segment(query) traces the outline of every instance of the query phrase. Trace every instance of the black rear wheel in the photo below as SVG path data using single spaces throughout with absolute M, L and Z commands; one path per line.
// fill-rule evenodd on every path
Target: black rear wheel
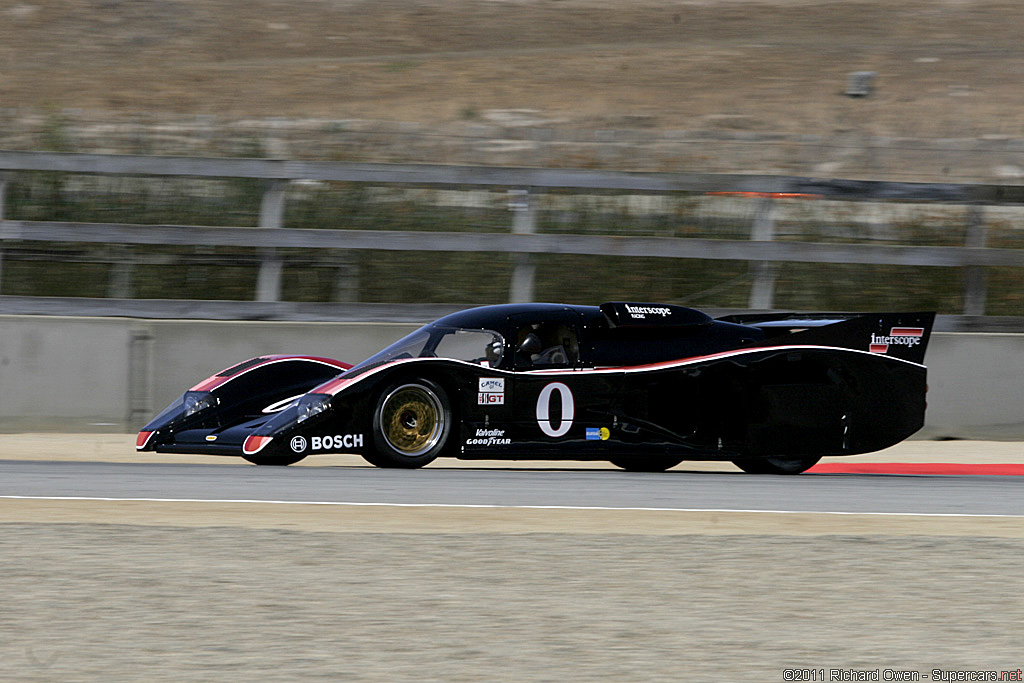
M 772 457 L 756 458 L 752 457 L 733 460 L 734 464 L 746 473 L 755 474 L 800 474 L 813 466 L 821 459 L 821 455 L 802 458 L 788 458 Z
M 636 472 L 662 472 L 675 466 L 682 462 L 683 458 L 667 455 L 635 455 L 633 456 L 617 456 L 608 460 L 614 465 L 627 471 Z
M 394 385 L 383 393 L 377 403 L 373 418 L 374 454 L 363 456 L 367 461 L 379 467 L 418 468 L 431 462 L 443 452 L 452 428 L 452 411 L 446 394 L 441 387 L 427 380 L 417 380 L 406 383 Z

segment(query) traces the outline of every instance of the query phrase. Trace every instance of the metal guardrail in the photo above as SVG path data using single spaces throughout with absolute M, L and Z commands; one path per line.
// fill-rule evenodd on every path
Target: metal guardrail
M 141 299 L 22 296 L 2 295 L 0 299 L 0 315 L 35 315 L 132 318 L 143 320 L 183 319 L 221 321 L 239 321 L 339 322 L 423 324 L 467 308 L 473 304 L 395 304 L 349 303 L 271 302 L 208 300 Z M 1024 317 L 1004 316 L 984 316 L 938 315 L 933 331 L 949 332 L 1024 333 Z M 749 309 L 702 308 L 713 317 L 747 313 Z
M 358 230 L 263 228 L 74 223 L 68 222 L 3 221 L 0 225 L 0 240 L 17 240 L 152 245 L 253 247 L 260 248 L 308 248 L 360 250 L 461 252 L 494 252 L 709 259 L 784 262 L 843 263 L 947 267 L 1024 267 L 1024 250 L 928 246 L 904 246 L 729 240 L 694 238 L 631 237 L 593 235 L 386 231 L 386 241 L 382 240 L 382 231 Z
M 983 206 L 988 205 L 1024 204 L 1024 186 L 813 179 L 793 176 L 675 173 L 629 173 L 605 171 L 404 164 L 374 164 L 241 159 L 161 157 L 0 151 L 0 240 L 257 247 L 265 250 L 257 284 L 257 300 L 278 303 L 283 263 L 274 251 L 279 247 L 435 251 L 483 251 L 519 254 L 510 289 L 510 301 L 527 301 L 533 299 L 533 268 L 529 255 L 542 253 L 745 260 L 756 264 L 749 304 L 754 309 L 772 309 L 774 290 L 774 262 L 787 261 L 953 267 L 966 268 L 964 316 L 983 316 L 986 294 L 985 267 L 1024 267 L 1024 250 L 987 248 Z M 249 178 L 267 180 L 257 228 L 39 222 L 3 220 L 4 171 L 42 171 L 99 174 Z M 469 233 L 283 229 L 286 183 L 295 180 L 339 181 L 426 186 L 493 186 L 509 188 L 515 195 L 510 233 Z M 536 210 L 529 193 L 554 188 L 611 190 L 660 193 L 677 192 L 754 195 L 763 198 L 748 240 L 731 240 L 550 234 L 536 234 Z M 859 201 L 911 201 L 969 205 L 967 241 L 963 247 L 895 246 L 774 241 L 773 201 L 792 195 Z
M 625 172 L 594 170 L 417 164 L 382 164 L 235 158 L 211 158 L 0 151 L 0 171 L 48 171 L 96 174 L 211 177 L 275 180 L 314 180 L 416 185 L 453 185 L 583 189 L 628 190 L 643 192 L 745 192 L 795 194 L 813 194 L 836 199 L 1002 204 L 1024 204 L 1024 185 L 964 184 L 827 179 L 782 175 Z

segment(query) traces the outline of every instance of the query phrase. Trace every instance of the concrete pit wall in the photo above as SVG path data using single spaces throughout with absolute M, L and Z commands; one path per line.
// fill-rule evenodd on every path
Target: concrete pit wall
M 86 318 L 35 316 L 0 316 L 0 431 L 52 430 L 73 432 L 90 431 L 135 431 L 185 390 L 210 376 L 247 358 L 276 353 L 293 353 L 328 357 L 355 363 L 417 328 L 419 325 L 378 323 L 286 323 L 278 322 L 146 321 L 123 318 Z
M 417 328 L 415 324 L 180 321 L 146 321 L 130 319 L 27 316 L 0 316 L 0 431 L 134 431 L 185 390 L 209 376 L 246 358 L 275 353 L 300 353 L 356 362 Z M 929 417 L 919 437 L 1024 440 L 1024 334 L 934 333 L 927 359 L 930 370 Z

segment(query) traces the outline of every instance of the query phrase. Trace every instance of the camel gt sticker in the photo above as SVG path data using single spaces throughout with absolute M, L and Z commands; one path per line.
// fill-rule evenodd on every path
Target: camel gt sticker
M 921 344 L 924 332 L 924 328 L 901 327 L 892 327 L 889 336 L 878 335 L 872 334 L 869 347 L 869 351 L 873 353 L 887 353 L 890 345 L 899 345 L 911 347 Z
M 503 405 L 505 401 L 505 378 L 479 378 L 478 391 L 478 405 Z

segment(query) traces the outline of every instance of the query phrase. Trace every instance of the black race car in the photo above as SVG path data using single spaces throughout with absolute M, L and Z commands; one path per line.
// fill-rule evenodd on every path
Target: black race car
M 749 473 L 795 474 L 808 469 L 823 456 L 851 455 L 883 449 L 908 437 L 924 424 L 927 368 L 922 364 L 935 314 L 931 313 L 733 315 L 715 320 L 698 310 L 672 305 L 617 302 L 594 306 L 515 304 L 479 307 L 449 315 L 425 326 L 354 366 L 321 357 L 269 356 L 247 360 L 196 385 L 144 427 L 137 438 L 137 450 L 240 456 L 257 465 L 287 465 L 314 454 L 353 453 L 380 467 L 420 468 L 436 458 L 605 460 L 630 471 L 662 471 L 686 460 L 727 460 Z

